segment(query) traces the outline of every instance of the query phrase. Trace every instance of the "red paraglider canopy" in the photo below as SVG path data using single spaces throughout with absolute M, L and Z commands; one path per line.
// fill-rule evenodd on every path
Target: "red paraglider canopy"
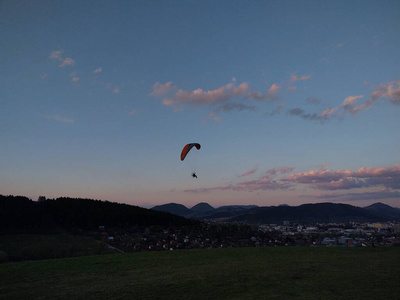
M 191 143 L 186 145 L 185 145 L 183 149 L 182 148 L 181 157 L 181 161 L 183 161 L 190 150 L 194 147 L 196 147 L 198 151 L 201 147 L 201 145 L 197 143 Z

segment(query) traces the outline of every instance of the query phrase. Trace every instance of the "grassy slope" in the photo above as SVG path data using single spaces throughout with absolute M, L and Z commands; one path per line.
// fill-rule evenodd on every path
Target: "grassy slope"
M 37 260 L 53 258 L 74 257 L 79 256 L 103 254 L 112 252 L 107 249 L 103 244 L 89 237 L 73 235 L 66 233 L 57 233 L 55 234 L 22 234 L 0 235 L 0 250 L 2 255 L 0 258 L 0 262 L 6 261 Z
M 0 299 L 7 299 L 237 299 L 400 299 L 400 248 L 282 248 L 248 248 L 201 250 L 189 250 L 108 255 L 0 264 Z

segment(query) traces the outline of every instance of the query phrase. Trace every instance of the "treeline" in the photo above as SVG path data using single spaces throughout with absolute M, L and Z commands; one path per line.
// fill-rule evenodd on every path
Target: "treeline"
M 39 197 L 38 201 L 34 201 L 24 196 L 6 196 L 0 195 L 0 232 L 21 231 L 55 231 L 65 229 L 79 229 L 92 230 L 97 229 L 100 225 L 112 227 L 149 226 L 153 225 L 172 226 L 190 225 L 194 222 L 185 218 L 166 213 L 143 208 L 137 206 L 90 199 L 72 198 L 62 197 L 54 199 L 47 199 L 43 196 Z

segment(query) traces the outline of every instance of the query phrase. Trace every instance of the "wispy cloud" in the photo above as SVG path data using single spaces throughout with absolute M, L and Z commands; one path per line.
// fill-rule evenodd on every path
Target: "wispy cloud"
M 280 88 L 275 82 L 264 93 L 250 89 L 249 84 L 244 82 L 238 85 L 234 79 L 233 81 L 225 85 L 219 87 L 213 90 L 204 90 L 200 88 L 192 91 L 184 90 L 172 85 L 172 82 L 168 82 L 164 84 L 158 82 L 154 84 L 151 95 L 158 98 L 163 98 L 162 104 L 169 106 L 208 106 L 221 105 L 216 109 L 219 113 L 220 111 L 243 110 L 254 110 L 256 107 L 246 104 L 240 104 L 232 101 L 237 98 L 260 101 L 270 100 L 274 100 Z
M 371 109 L 378 99 L 389 100 L 390 103 L 398 105 L 400 104 L 400 80 L 399 80 L 381 84 L 377 87 L 375 89 L 364 102 L 360 102 L 364 97 L 363 95 L 347 96 L 342 102 L 342 103 L 334 107 L 325 108 L 321 113 L 308 113 L 300 108 L 293 108 L 288 110 L 289 115 L 300 117 L 306 120 L 310 120 L 325 121 L 337 117 L 343 117 L 346 115 L 355 115 L 364 110 Z
M 250 192 L 252 191 L 271 190 L 280 190 L 289 189 L 293 184 L 286 182 L 280 182 L 273 179 L 267 176 L 263 176 L 261 179 L 245 181 L 235 184 L 205 188 L 186 190 L 184 192 L 201 193 L 205 193 L 215 191 L 223 191 L 227 190 L 240 191 L 246 191 Z
M 70 124 L 75 123 L 75 119 L 63 116 L 57 115 L 52 115 L 47 118 L 54 120 L 58 122 L 64 123 L 68 123 Z
M 265 116 L 273 116 L 280 113 L 282 109 L 283 109 L 285 105 L 284 103 L 280 103 L 276 108 L 269 112 L 265 113 Z
M 71 73 L 70 74 L 71 80 L 73 84 L 79 84 L 80 78 L 79 76 L 78 78 L 77 72 L 73 72 Z
M 50 55 L 49 58 L 50 59 L 55 59 L 57 60 L 61 58 L 62 51 L 60 50 L 53 50 Z
M 239 176 L 239 177 L 243 177 L 248 176 L 255 173 L 256 171 L 257 173 L 258 167 L 255 167 L 247 171 L 240 175 Z
M 289 182 L 293 184 L 305 184 L 315 189 L 324 190 L 344 190 L 367 187 L 383 187 L 393 189 L 400 189 L 400 165 L 395 165 L 391 167 L 381 167 L 361 168 L 356 171 L 344 170 L 339 170 L 335 171 L 323 169 L 315 170 L 293 174 L 287 177 L 281 178 L 281 181 L 285 182 Z
M 290 182 L 283 182 L 276 178 L 276 174 L 280 173 L 282 174 L 291 172 L 294 169 L 290 167 L 281 167 L 277 168 L 271 169 L 265 172 L 266 175 L 254 180 L 248 180 L 233 184 L 229 184 L 221 186 L 217 186 L 206 188 L 195 189 L 187 190 L 184 192 L 201 193 L 205 193 L 215 191 L 233 190 L 234 191 L 247 191 L 247 192 L 267 190 L 286 190 L 291 188 L 295 185 Z M 258 171 L 258 167 L 249 170 L 239 176 L 240 177 L 245 177 L 253 174 Z
M 67 66 L 72 66 L 76 63 L 75 62 L 72 58 L 62 56 L 63 51 L 61 50 L 53 50 L 48 58 L 54 60 L 61 62 L 59 65 L 60 68 L 63 68 Z
M 290 79 L 291 83 L 293 83 L 299 81 L 306 81 L 310 79 L 311 77 L 311 75 L 306 75 L 298 77 L 296 73 L 292 73 Z
M 96 69 L 93 71 L 93 74 L 98 74 L 102 72 L 102 67 L 100 67 Z
M 66 58 L 61 59 L 61 64 L 58 66 L 62 68 L 68 66 L 73 66 L 75 63 L 75 61 L 71 58 L 66 57 Z
M 243 181 L 236 183 L 196 189 L 186 190 L 186 192 L 201 193 L 226 190 L 239 191 L 286 190 L 294 190 L 298 186 L 307 186 L 317 190 L 334 192 L 334 195 L 322 194 L 319 196 L 335 198 L 336 191 L 344 191 L 354 189 L 362 190 L 358 193 L 352 193 L 356 196 L 369 191 L 365 189 L 375 189 L 377 188 L 384 189 L 386 193 L 392 195 L 392 191 L 400 189 L 400 165 L 396 165 L 389 167 L 374 167 L 366 168 L 362 167 L 355 171 L 345 170 L 328 170 L 321 167 L 320 169 L 286 175 L 293 172 L 294 168 L 284 166 L 267 170 L 259 179 Z M 259 168 L 252 168 L 238 177 L 244 177 L 255 173 Z M 399 190 L 393 195 L 398 195 Z
M 273 176 L 275 176 L 280 173 L 281 174 L 291 173 L 294 169 L 294 167 L 292 167 L 282 166 L 282 167 L 270 169 L 265 172 L 267 174 Z

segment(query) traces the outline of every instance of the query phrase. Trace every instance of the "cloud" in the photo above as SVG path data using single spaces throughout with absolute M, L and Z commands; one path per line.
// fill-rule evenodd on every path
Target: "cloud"
M 387 100 L 391 103 L 396 105 L 400 105 L 400 80 L 396 81 L 392 81 L 388 83 L 380 84 L 369 96 L 364 102 L 358 102 L 365 97 L 362 95 L 349 96 L 344 99 L 341 104 L 334 107 L 329 108 L 325 108 L 320 114 L 314 113 L 306 113 L 303 109 L 299 108 L 293 108 L 288 111 L 289 115 L 296 116 L 300 117 L 306 120 L 312 120 L 325 121 L 335 117 L 342 117 L 348 114 L 353 115 L 353 116 L 364 110 L 371 109 L 374 105 L 374 104 L 378 99 Z
M 48 58 L 53 60 L 57 60 L 61 62 L 59 65 L 60 68 L 63 68 L 67 66 L 72 66 L 76 63 L 75 62 L 72 58 L 66 57 L 62 57 L 62 50 L 53 50 Z
M 295 168 L 291 167 L 282 166 L 282 167 L 270 169 L 266 171 L 266 174 L 273 176 L 276 176 L 278 173 L 283 174 L 289 173 L 293 171 L 294 169 Z
M 233 184 L 188 190 L 186 192 L 202 193 L 216 191 L 222 191 L 226 190 L 239 191 L 286 190 L 292 190 L 298 185 L 308 186 L 314 189 L 324 191 L 335 191 L 368 188 L 383 188 L 389 194 L 391 191 L 400 189 L 400 165 L 396 165 L 389 167 L 382 167 L 360 168 L 356 171 L 344 170 L 329 170 L 322 168 L 305 172 L 296 173 L 286 176 L 283 174 L 291 173 L 295 168 L 284 166 L 270 169 L 265 172 L 266 175 L 258 179 L 245 181 Z M 256 172 L 259 168 L 252 168 L 238 177 L 244 177 Z M 325 194 L 324 197 L 336 197 L 333 195 Z
M 53 51 L 52 51 L 49 57 L 49 59 L 57 59 L 57 60 L 61 58 L 62 51 L 60 50 L 55 50 Z
M 285 104 L 284 103 L 280 103 L 275 109 L 269 112 L 265 113 L 265 116 L 273 116 L 280 113 L 280 111 L 284 108 Z
M 61 59 L 61 64 L 58 66 L 62 68 L 68 66 L 72 66 L 76 63 L 75 62 L 72 58 L 67 58 L 69 57 Z
M 400 165 L 395 165 L 391 167 L 361 168 L 356 171 L 344 170 L 339 170 L 335 171 L 322 169 L 318 170 L 315 170 L 293 174 L 287 177 L 281 178 L 281 181 L 286 182 L 310 185 L 312 188 L 322 190 L 343 190 L 367 187 L 384 187 L 390 189 L 400 189 Z
M 328 119 L 327 115 L 321 114 L 322 115 L 315 114 L 317 113 L 309 114 L 311 113 L 306 113 L 303 109 L 299 108 L 288 109 L 288 114 L 292 116 L 297 116 L 302 118 L 306 120 L 311 120 L 324 121 Z
M 163 99 L 162 104 L 169 106 L 210 106 L 219 105 L 218 112 L 222 111 L 241 110 L 254 110 L 256 107 L 245 104 L 231 103 L 232 100 L 238 97 L 248 100 L 254 100 L 259 101 L 274 100 L 280 88 L 276 83 L 272 84 L 264 94 L 258 91 L 251 90 L 247 83 L 236 84 L 236 80 L 235 80 L 227 84 L 219 87 L 213 90 L 204 90 L 200 88 L 192 91 L 184 90 L 172 85 L 172 82 L 168 82 L 164 84 L 158 82 L 153 85 L 151 96 L 156 97 L 162 97 Z
M 164 84 L 159 84 L 161 83 L 157 82 L 153 85 L 151 95 L 155 97 L 161 97 L 166 95 L 173 89 L 175 89 L 176 88 L 172 86 L 172 82 L 168 82 Z
M 255 173 L 256 171 L 257 173 L 258 167 L 255 167 L 251 169 L 240 175 L 239 176 L 239 177 L 243 177 L 248 176 Z
M 293 83 L 299 81 L 306 81 L 310 79 L 311 77 L 311 75 L 308 75 L 299 77 L 295 74 L 297 73 L 292 73 L 290 78 L 290 82 Z
M 249 192 L 253 191 L 270 190 L 285 190 L 289 189 L 295 185 L 290 182 L 284 182 L 276 179 L 276 175 L 279 173 L 283 174 L 287 173 L 292 172 L 294 168 L 288 167 L 283 166 L 283 167 L 276 168 L 265 171 L 266 176 L 261 176 L 260 179 L 243 181 L 235 184 L 231 184 L 220 186 L 188 190 L 184 192 L 204 193 L 208 192 L 217 191 L 231 190 L 236 191 L 245 191 Z M 238 176 L 241 177 L 245 177 L 253 174 L 258 171 L 258 167 L 255 167 Z
M 96 69 L 93 71 L 93 74 L 97 74 L 102 72 L 102 68 L 100 67 Z
M 70 74 L 71 80 L 73 84 L 79 84 L 80 79 L 81 78 L 77 76 L 77 72 L 73 72 L 71 73 Z
M 292 185 L 291 183 L 283 182 L 279 182 L 274 180 L 267 176 L 265 176 L 259 179 L 241 182 L 240 183 L 214 187 L 185 190 L 185 192 L 198 193 L 205 193 L 215 191 L 223 191 L 227 190 L 240 191 L 245 191 L 252 192 L 250 191 L 273 190 L 277 190 L 281 189 L 282 190 L 289 189 Z

